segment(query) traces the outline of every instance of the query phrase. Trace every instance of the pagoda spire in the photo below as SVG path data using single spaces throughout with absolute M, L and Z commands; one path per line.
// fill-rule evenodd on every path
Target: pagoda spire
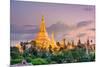
M 52 33 L 51 39 L 49 38 L 48 33 L 46 30 L 45 19 L 44 21 L 44 16 L 42 16 L 40 27 L 40 29 L 38 33 L 37 34 L 36 39 L 35 37 L 36 45 L 40 50 L 43 49 L 47 50 L 47 52 L 50 46 L 51 46 L 53 50 L 58 50 L 59 48 L 56 44 L 56 42 L 54 38 L 54 33 Z
M 46 32 L 46 28 L 45 23 L 44 16 L 42 16 L 40 28 L 40 32 Z
M 54 37 L 54 32 L 52 32 L 51 39 L 54 45 L 55 43 L 56 45 Z
M 42 16 L 41 21 L 39 32 L 38 32 L 36 37 L 35 40 L 38 45 L 39 48 L 44 48 L 44 46 L 47 50 L 50 44 L 51 44 L 50 39 L 48 35 L 48 31 L 47 33 L 46 28 L 44 17 L 45 16 Z
M 54 38 L 54 32 L 52 32 L 51 39 L 52 47 L 54 47 L 52 48 L 57 47 L 56 42 Z

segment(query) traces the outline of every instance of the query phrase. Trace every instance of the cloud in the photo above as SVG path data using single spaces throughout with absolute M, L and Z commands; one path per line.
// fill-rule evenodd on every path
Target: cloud
M 17 41 L 18 40 L 27 40 L 34 39 L 36 34 L 11 34 L 10 39 L 13 40 Z
M 20 26 L 22 25 L 11 24 L 10 27 L 11 28 L 10 32 L 12 33 L 19 34 L 23 34 L 27 33 L 28 34 L 35 33 L 39 30 L 38 29 L 36 25 L 24 25 Z
M 23 26 L 19 25 L 11 24 L 11 33 L 23 34 L 28 33 L 26 34 L 33 33 L 37 33 L 39 31 L 39 27 L 36 25 L 21 25 Z M 57 33 L 61 33 L 62 31 L 62 33 L 71 29 L 68 25 L 61 23 L 57 22 L 59 23 L 52 24 L 51 26 L 47 27 L 47 29 L 48 33 L 57 32 Z
M 37 27 L 37 25 L 24 25 L 24 27 L 30 27 L 28 28 L 33 27 Z
M 82 21 L 77 24 L 77 28 L 76 28 L 72 25 L 70 26 L 66 24 L 59 22 L 56 23 L 51 25 L 52 26 L 47 27 L 47 32 L 49 33 L 49 37 L 53 31 L 55 34 L 56 39 L 60 39 L 59 38 L 61 39 L 63 37 L 70 36 L 74 36 L 74 35 L 69 33 L 69 32 L 74 31 L 74 33 L 76 33 L 79 29 L 78 28 L 82 29 L 79 27 L 83 27 L 88 25 L 92 23 L 92 21 Z M 14 34 L 11 36 L 12 40 L 26 39 L 34 39 L 34 38 L 39 30 L 39 27 L 36 25 L 21 25 L 23 26 L 19 25 L 11 24 L 11 34 Z M 86 35 L 86 33 L 78 33 L 80 34 L 76 34 L 75 37 L 82 37 Z M 90 30 L 96 30 L 92 28 L 89 28 L 91 29 L 87 29 Z M 76 29 L 76 32 L 75 31 Z
M 86 33 L 80 33 L 75 36 L 77 37 L 82 37 L 86 35 Z
M 19 25 L 11 24 L 11 40 L 18 40 L 22 39 L 20 40 L 24 39 L 28 40 L 26 39 L 32 39 L 37 35 L 35 34 L 39 31 L 39 27 L 38 27 L 35 25 L 36 26 L 32 25 L 25 25 L 21 26 Z M 58 40 L 58 37 L 62 37 L 63 35 L 64 34 L 68 32 L 70 29 L 71 31 L 71 27 L 65 24 L 61 23 L 56 23 L 54 24 L 50 25 L 52 26 L 47 27 L 47 32 L 51 35 L 52 32 L 56 33 L 55 34 L 55 36 Z M 33 26 L 34 26 L 34 27 L 33 28 Z M 56 34 L 57 34 L 57 35 L 56 36 Z
M 94 31 L 97 29 L 94 28 L 90 28 L 86 30 Z
M 90 20 L 86 21 L 82 21 L 78 22 L 79 23 L 75 26 L 78 28 L 87 26 L 91 24 L 93 22 Z
M 66 24 L 64 24 L 59 22 L 54 24 L 53 24 L 49 27 L 47 29 L 49 33 L 56 32 L 57 33 L 61 33 L 69 31 L 71 29 L 70 26 L 69 26 Z

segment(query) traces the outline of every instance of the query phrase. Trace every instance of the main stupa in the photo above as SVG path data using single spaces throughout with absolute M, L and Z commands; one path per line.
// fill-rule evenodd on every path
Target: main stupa
M 40 27 L 39 33 L 38 31 L 36 38 L 35 39 L 35 40 L 37 44 L 37 45 L 39 48 L 49 50 L 47 49 L 51 46 L 53 49 L 56 45 L 54 40 L 54 38 L 52 42 L 52 39 L 50 39 L 46 30 L 45 19 L 44 21 L 44 16 L 42 16 Z M 54 45 L 55 45 L 55 46 L 54 47 Z

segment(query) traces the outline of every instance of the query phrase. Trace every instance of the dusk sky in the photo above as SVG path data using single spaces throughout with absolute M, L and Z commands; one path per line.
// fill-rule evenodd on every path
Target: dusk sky
M 60 4 L 48 3 L 32 2 L 16 1 L 11 0 L 11 14 L 10 12 L 11 16 L 11 22 L 10 20 L 11 26 L 10 24 L 11 28 L 11 45 L 15 45 L 15 44 L 20 42 L 21 41 L 25 41 L 34 40 L 34 39 L 36 35 L 39 30 L 40 25 L 42 16 L 46 17 L 45 18 L 45 22 L 48 34 L 49 34 L 49 38 L 50 37 L 52 32 L 56 33 L 55 34 L 55 40 L 57 41 L 61 41 L 64 37 L 65 39 L 66 37 L 67 41 L 74 40 L 76 43 L 79 38 L 80 38 L 82 42 L 85 42 L 87 39 L 88 38 L 94 41 L 92 42 L 95 42 L 95 6 L 93 5 L 82 5 L 66 4 Z

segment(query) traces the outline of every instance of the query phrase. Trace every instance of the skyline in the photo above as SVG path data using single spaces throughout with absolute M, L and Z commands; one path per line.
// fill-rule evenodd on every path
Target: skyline
M 55 41 L 60 40 L 64 37 L 69 40 L 77 40 L 79 38 L 84 42 L 85 39 L 85 42 L 88 37 L 94 41 L 95 41 L 95 6 L 91 5 L 83 5 L 61 4 L 47 3 L 31 2 L 15 1 L 11 1 L 11 44 L 25 40 L 27 41 L 32 39 L 33 40 L 37 32 L 38 32 L 41 19 L 42 15 L 45 17 L 45 20 L 47 31 L 49 34 L 50 37 L 53 30 L 54 33 L 55 31 Z

